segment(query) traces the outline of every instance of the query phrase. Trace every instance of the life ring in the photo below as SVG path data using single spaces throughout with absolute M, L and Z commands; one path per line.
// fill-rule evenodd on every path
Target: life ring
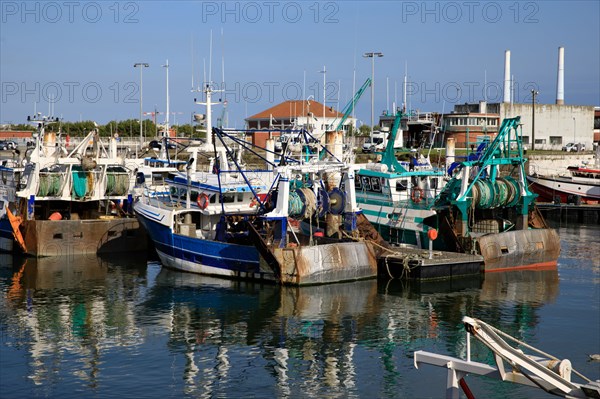
M 209 198 L 207 194 L 203 193 L 198 196 L 197 203 L 198 207 L 203 210 L 207 208 L 209 204 Z
M 411 198 L 414 203 L 420 203 L 423 198 L 424 194 L 422 189 L 419 187 L 413 187 L 411 194 Z
M 264 205 L 268 203 L 270 197 L 268 193 L 264 193 L 262 194 L 256 194 L 256 196 L 253 196 L 252 200 L 250 202 L 249 207 L 254 207 L 258 205 Z

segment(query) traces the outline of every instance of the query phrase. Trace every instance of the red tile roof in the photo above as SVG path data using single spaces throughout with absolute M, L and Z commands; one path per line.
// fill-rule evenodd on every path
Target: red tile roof
M 246 121 L 251 120 L 269 119 L 271 117 L 278 119 L 290 119 L 299 116 L 306 116 L 309 111 L 316 117 L 322 117 L 323 111 L 323 104 L 316 101 L 296 100 L 288 100 L 247 118 Z M 342 117 L 342 113 L 336 111 L 331 107 L 325 107 L 325 117 L 331 118 Z
M 34 132 L 32 131 L 11 131 L 1 130 L 0 133 L 0 137 L 1 139 L 14 138 L 31 138 Z

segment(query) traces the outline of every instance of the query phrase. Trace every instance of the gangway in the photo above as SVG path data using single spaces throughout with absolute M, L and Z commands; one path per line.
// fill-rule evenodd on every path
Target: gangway
M 474 398 L 463 378 L 469 374 L 483 375 L 509 382 L 540 388 L 551 394 L 568 398 L 600 398 L 600 380 L 592 381 L 575 370 L 571 366 L 571 362 L 567 359 L 560 360 L 518 340 L 478 319 L 465 316 L 462 320 L 467 332 L 467 360 L 423 351 L 415 351 L 414 356 L 414 366 L 418 369 L 420 364 L 428 364 L 448 369 L 448 374 L 446 392 L 446 398 L 459 398 L 459 385 L 464 391 L 468 398 Z M 496 365 L 495 367 L 484 363 L 470 361 L 470 338 L 471 334 L 493 352 Z M 515 341 L 521 346 L 544 356 L 527 355 L 520 349 L 515 348 L 507 343 L 502 337 Z M 577 383 L 570 380 L 572 372 L 580 377 L 585 383 Z

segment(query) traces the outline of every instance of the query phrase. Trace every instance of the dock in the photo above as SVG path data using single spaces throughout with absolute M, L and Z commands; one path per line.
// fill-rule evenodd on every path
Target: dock
M 395 279 L 418 280 L 424 281 L 428 280 L 451 279 L 457 277 L 478 275 L 483 272 L 484 263 L 484 259 L 481 255 L 434 250 L 419 249 L 407 247 L 391 247 L 390 250 L 381 255 L 378 260 L 378 276 Z
M 600 204 L 582 204 L 562 203 L 558 203 L 536 202 L 537 207 L 542 213 L 545 218 L 554 216 L 555 217 L 559 217 L 563 220 L 572 215 L 576 215 L 578 222 L 585 222 L 590 223 L 595 221 L 600 224 Z

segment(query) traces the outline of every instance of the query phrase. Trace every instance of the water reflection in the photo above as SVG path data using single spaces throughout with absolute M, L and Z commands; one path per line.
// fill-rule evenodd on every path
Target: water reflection
M 377 280 L 309 287 L 284 287 L 219 279 L 171 271 L 141 260 L 77 257 L 66 260 L 52 259 L 17 259 L 13 267 L 0 267 L 0 315 L 6 348 L 2 349 L 3 366 L 20 365 L 25 350 L 29 380 L 36 384 L 50 384 L 55 395 L 75 391 L 109 395 L 106 385 L 132 389 L 121 376 L 130 372 L 144 382 L 137 393 L 144 396 L 158 396 L 154 390 L 167 385 L 187 396 L 244 396 L 251 392 L 259 396 L 375 396 L 379 397 L 420 396 L 429 389 L 438 396 L 443 385 L 430 388 L 414 382 L 430 378 L 413 370 L 411 358 L 413 350 L 424 349 L 461 356 L 465 351 L 465 336 L 460 320 L 466 314 L 481 318 L 526 341 L 539 321 L 538 308 L 554 301 L 559 293 L 557 271 L 502 273 L 440 283 L 422 284 Z
M 134 320 L 134 304 L 128 291 L 138 289 L 136 278 L 141 270 L 145 270 L 145 261 L 132 265 L 119 260 L 86 255 L 42 258 L 23 258 L 5 254 L 2 259 L 0 288 L 3 294 L 0 300 L 2 327 L 2 333 L 11 337 L 6 344 L 14 348 L 27 347 L 29 373 L 28 378 L 36 385 L 55 381 L 58 368 L 69 367 L 71 372 L 89 387 L 95 387 L 100 365 L 100 353 L 107 348 L 135 345 L 140 342 L 139 330 Z

